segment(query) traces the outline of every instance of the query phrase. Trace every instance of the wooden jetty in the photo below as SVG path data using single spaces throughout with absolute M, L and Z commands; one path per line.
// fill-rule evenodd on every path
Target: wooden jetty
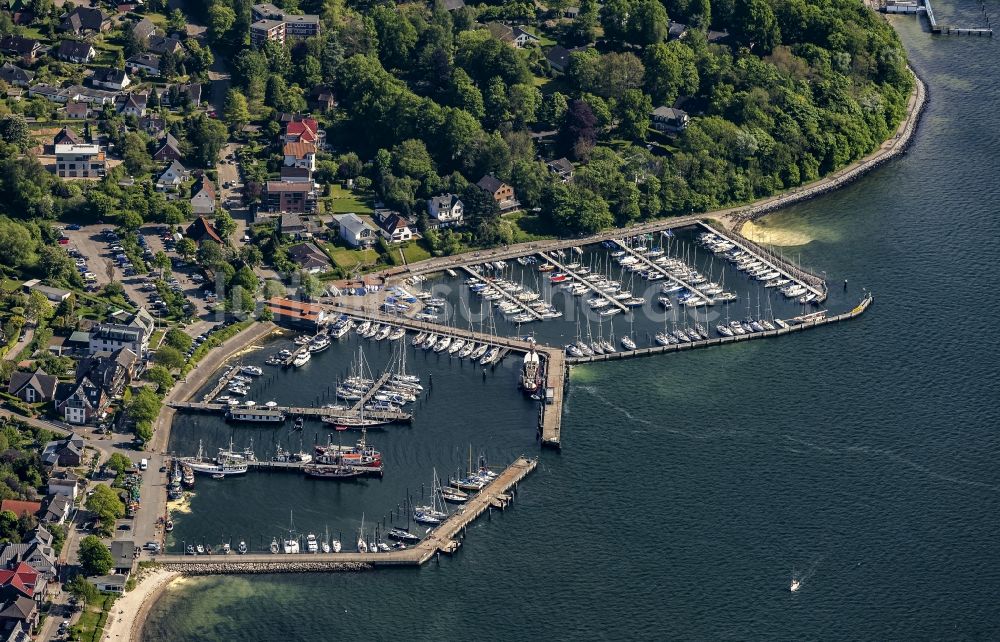
M 657 354 L 676 352 L 712 346 L 736 343 L 762 338 L 780 336 L 828 324 L 855 318 L 864 312 L 873 303 L 873 296 L 868 292 L 860 303 L 850 311 L 829 317 L 816 318 L 799 323 L 792 324 L 787 328 L 778 328 L 774 330 L 750 333 L 743 335 L 726 336 L 663 346 L 658 345 L 634 350 L 579 357 L 566 357 L 566 362 L 570 364 L 577 364 L 624 359 Z
M 388 371 L 383 373 L 363 395 L 361 399 L 356 402 L 351 408 L 351 412 L 360 414 L 361 411 L 364 407 L 379 391 L 388 381 L 391 375 Z
M 235 365 L 233 365 L 222 376 L 210 392 L 203 396 L 203 401 L 207 402 L 215 398 L 221 391 L 225 389 L 228 385 L 239 372 L 239 368 Z
M 288 368 L 292 366 L 295 359 L 304 353 L 309 351 L 309 342 L 298 347 L 286 358 L 282 364 L 282 368 Z
M 597 287 L 586 276 L 578 274 L 564 265 L 557 259 L 552 256 L 553 252 L 546 253 L 540 252 L 537 254 L 544 260 L 556 266 L 562 272 L 570 276 L 575 281 L 581 283 L 589 288 L 598 295 L 609 301 L 612 306 L 616 307 L 621 311 L 625 313 L 629 313 L 629 308 L 616 299 L 610 294 Z
M 520 300 L 514 295 L 498 285 L 493 283 L 494 279 L 477 272 L 467 265 L 463 265 L 461 268 L 473 277 L 491 285 L 491 288 L 499 293 L 505 300 L 518 306 L 521 311 L 530 315 L 536 320 L 541 321 L 543 318 L 540 313 L 530 307 L 524 302 Z
M 420 566 L 431 560 L 439 553 L 452 553 L 460 547 L 459 539 L 471 523 L 483 514 L 494 509 L 508 506 L 518 483 L 537 468 L 537 460 L 521 456 L 507 467 L 491 482 L 429 533 L 421 542 L 407 549 L 388 552 L 361 552 L 277 554 L 255 552 L 244 555 L 190 555 L 171 553 L 157 556 L 156 562 L 183 573 L 187 569 L 197 573 L 216 573 L 281 572 L 281 564 L 293 572 L 335 570 L 335 563 L 355 563 L 368 564 L 375 567 Z M 303 568 L 301 564 L 316 564 L 315 568 Z M 343 544 L 351 545 L 352 541 Z
M 668 279 L 694 293 L 704 301 L 710 304 L 712 301 L 712 297 L 705 294 L 695 286 L 692 285 L 685 280 L 678 277 L 663 267 L 652 261 L 626 244 L 622 239 L 613 239 L 613 241 L 627 253 L 641 261 L 649 268 L 657 271 Z

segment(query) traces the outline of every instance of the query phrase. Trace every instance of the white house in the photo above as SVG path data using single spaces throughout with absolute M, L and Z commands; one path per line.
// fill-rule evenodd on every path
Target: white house
M 383 236 L 388 242 L 399 243 L 411 240 L 413 237 L 413 231 L 411 223 L 397 212 L 383 210 L 376 212 L 375 219 Z
M 102 68 L 95 71 L 91 81 L 95 87 L 100 87 L 105 89 L 121 91 L 131 84 L 131 80 L 124 70 L 106 68 Z
M 155 327 L 155 320 L 145 308 L 140 307 L 126 323 L 104 323 L 96 325 L 91 332 L 88 351 L 91 356 L 97 352 L 114 352 L 121 348 L 128 348 L 141 357 L 145 355 L 148 349 L 149 340 Z
M 316 147 L 313 143 L 299 142 L 292 142 L 283 144 L 284 165 L 287 167 L 296 167 L 308 169 L 310 171 L 316 171 Z
M 348 213 L 336 218 L 340 227 L 340 237 L 354 247 L 368 247 L 375 243 L 379 233 L 377 229 L 353 213 Z
M 463 220 L 464 214 L 464 205 L 458 196 L 454 194 L 444 194 L 431 198 L 428 202 L 428 212 L 431 218 L 435 220 L 440 226 L 460 225 Z
M 156 188 L 159 191 L 168 191 L 173 190 L 180 186 L 187 175 L 187 171 L 179 161 L 174 160 L 160 176 L 157 181 Z

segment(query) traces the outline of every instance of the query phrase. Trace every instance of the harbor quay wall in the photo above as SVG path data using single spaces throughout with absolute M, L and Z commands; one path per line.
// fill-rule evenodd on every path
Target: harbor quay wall
M 281 561 L 257 562 L 237 561 L 230 557 L 221 559 L 216 562 L 206 562 L 174 564 L 166 560 L 159 561 L 168 569 L 190 576 L 228 574 L 226 575 L 253 574 L 353 572 L 369 571 L 375 568 L 375 564 L 358 562 L 302 561 Z

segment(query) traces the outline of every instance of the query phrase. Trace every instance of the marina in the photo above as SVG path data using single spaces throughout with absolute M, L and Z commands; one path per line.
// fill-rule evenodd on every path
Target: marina
M 556 251 L 555 252 L 539 253 L 539 257 L 551 264 L 567 277 L 569 282 L 583 284 L 595 295 L 605 301 L 614 309 L 620 312 L 628 312 L 628 308 L 605 289 L 599 287 L 594 283 L 590 277 L 572 269 L 558 260 Z

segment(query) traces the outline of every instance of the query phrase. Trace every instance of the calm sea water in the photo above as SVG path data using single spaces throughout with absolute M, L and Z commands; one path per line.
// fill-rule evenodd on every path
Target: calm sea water
M 150 614 L 145 640 L 327 640 L 351 637 L 425 639 L 548 637 L 560 639 L 657 638 L 992 639 L 1000 635 L 1000 578 L 995 547 L 1000 493 L 998 414 L 995 402 L 996 304 L 990 290 L 1000 277 L 996 252 L 999 82 L 996 40 L 929 37 L 911 18 L 898 21 L 914 65 L 929 84 L 931 101 L 911 153 L 849 188 L 767 219 L 768 229 L 814 239 L 791 250 L 828 272 L 832 283 L 850 280 L 844 301 L 856 299 L 863 285 L 876 291 L 876 305 L 859 320 L 771 341 L 574 369 L 565 411 L 562 454 L 542 452 L 539 470 L 523 484 L 514 509 L 473 525 L 460 555 L 422 569 L 357 574 L 199 578 L 172 586 Z M 463 466 L 470 444 L 497 462 L 535 449 L 532 406 L 515 392 L 513 362 L 488 374 L 422 354 L 411 356 L 411 366 L 435 379 L 430 399 L 421 403 L 414 426 L 373 435 L 391 467 L 384 480 L 345 485 L 306 482 L 291 475 L 258 475 L 217 484 L 201 479 L 190 515 L 178 518 L 177 540 L 267 539 L 285 529 L 292 508 L 298 530 L 351 530 L 361 518 L 381 519 L 408 493 L 417 495 L 436 465 L 441 473 Z M 346 366 L 353 350 L 350 343 L 314 358 L 309 376 L 274 374 L 255 397 L 316 403 Z M 179 419 L 172 445 L 178 451 L 223 444 L 231 432 L 210 418 Z M 262 454 L 277 441 L 297 446 L 287 430 L 236 432 L 244 444 L 252 434 Z M 792 572 L 805 576 L 800 593 L 787 592 Z M 305 444 L 324 430 L 315 424 L 304 431 Z M 375 363 L 388 357 L 384 348 L 365 354 Z

